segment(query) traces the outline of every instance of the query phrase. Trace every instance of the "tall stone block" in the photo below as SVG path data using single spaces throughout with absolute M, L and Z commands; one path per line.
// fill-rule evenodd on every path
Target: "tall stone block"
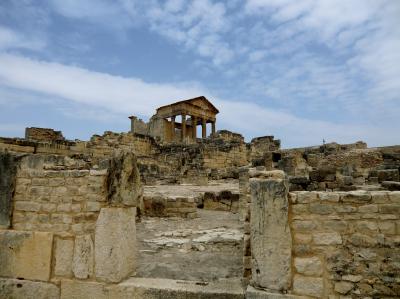
M 76 278 L 85 279 L 91 277 L 93 273 L 93 242 L 91 236 L 88 234 L 86 235 L 77 236 L 75 240 L 73 263 L 72 269 Z
M 286 290 L 290 288 L 291 274 L 291 256 L 292 242 L 290 230 L 288 223 L 288 187 L 285 179 L 272 177 L 270 178 L 254 178 L 250 179 L 251 196 L 251 238 L 252 260 L 252 277 L 254 286 L 275 290 Z
M 97 279 L 108 282 L 119 282 L 129 275 L 135 270 L 136 260 L 136 231 L 135 222 L 136 208 L 119 208 L 111 207 L 109 208 L 102 208 L 96 224 L 95 235 L 95 273 Z

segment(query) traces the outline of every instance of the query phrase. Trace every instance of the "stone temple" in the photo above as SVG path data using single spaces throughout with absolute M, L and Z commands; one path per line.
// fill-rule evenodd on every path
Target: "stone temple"
M 155 115 L 151 117 L 150 122 L 147 124 L 134 116 L 130 116 L 131 122 L 131 132 L 151 136 L 165 142 L 195 142 L 197 138 L 197 126 L 201 125 L 201 138 L 207 138 L 207 123 L 211 123 L 212 127 L 211 135 L 215 135 L 216 131 L 216 116 L 219 112 L 212 103 L 203 96 L 195 98 L 178 102 L 165 106 L 159 107 Z M 181 122 L 177 122 L 177 116 L 180 118 Z
M 270 135 L 257 137 L 246 143 L 241 134 L 216 128 L 216 117 L 219 111 L 207 98 L 202 96 L 159 107 L 147 123 L 131 115 L 130 131 L 123 133 L 106 132 L 84 141 L 66 139 L 61 132 L 48 128 L 26 128 L 25 138 L 0 138 L 0 298 L 210 298 L 291 299 L 314 298 L 340 299 L 349 298 L 400 298 L 400 145 L 370 148 L 362 140 L 349 144 L 330 143 L 302 148 L 282 149 L 279 140 Z

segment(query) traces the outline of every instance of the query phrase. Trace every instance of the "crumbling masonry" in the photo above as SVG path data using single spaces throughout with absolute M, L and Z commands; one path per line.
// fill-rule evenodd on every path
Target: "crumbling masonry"
M 257 137 L 247 144 L 240 134 L 216 129 L 217 110 L 206 97 L 198 97 L 158 108 L 148 124 L 131 115 L 131 131 L 126 133 L 105 132 L 102 136 L 96 134 L 88 141 L 71 141 L 64 138 L 61 132 L 50 129 L 27 128 L 25 138 L 0 138 L 0 298 L 308 298 L 400 298 L 400 146 L 369 148 L 362 142 L 344 145 L 332 143 L 306 148 L 280 149 L 280 141 L 271 136 Z M 211 124 L 211 132 L 207 132 L 207 124 Z M 196 133 L 201 124 L 201 134 Z

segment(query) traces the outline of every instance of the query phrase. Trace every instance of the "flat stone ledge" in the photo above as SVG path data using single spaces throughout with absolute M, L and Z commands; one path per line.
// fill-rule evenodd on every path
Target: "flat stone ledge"
M 242 286 L 240 279 L 233 279 L 221 280 L 210 282 L 183 281 L 179 280 L 146 278 L 130 278 L 109 291 L 112 298 L 124 298 L 128 295 L 132 298 L 136 299 L 143 298 L 154 299 L 158 298 L 195 299 L 204 299 L 208 298 L 219 299 L 245 299 L 245 292 Z
M 247 286 L 246 294 L 245 298 L 248 299 L 305 299 L 309 297 L 307 297 L 294 295 L 288 294 L 273 293 L 268 291 L 258 290 L 251 286 Z

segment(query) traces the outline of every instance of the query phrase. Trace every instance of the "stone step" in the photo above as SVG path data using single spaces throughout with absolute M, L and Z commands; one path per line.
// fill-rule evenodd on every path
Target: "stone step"
M 68 299 L 72 298 L 77 299 L 91 298 L 102 299 L 194 299 L 245 299 L 245 290 L 240 279 L 229 279 L 210 282 L 205 282 L 187 281 L 167 279 L 145 278 L 139 278 L 133 277 L 121 283 L 117 284 L 108 284 L 96 282 L 69 280 L 61 280 L 61 299 Z
M 158 298 L 183 299 L 204 299 L 208 298 L 219 299 L 245 299 L 245 291 L 240 280 L 241 279 L 229 279 L 210 282 L 205 282 L 187 281 L 167 279 L 145 278 L 131 278 L 126 281 L 120 283 L 116 289 L 119 294 L 137 294 L 136 297 L 128 297 L 131 298 L 143 298 L 154 299 Z

